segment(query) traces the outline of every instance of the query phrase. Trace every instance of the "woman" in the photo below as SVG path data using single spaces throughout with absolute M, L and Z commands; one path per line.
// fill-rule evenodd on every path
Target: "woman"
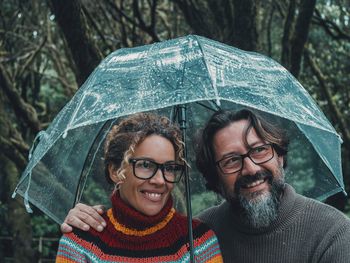
M 115 185 L 115 189 L 111 195 L 112 207 L 103 216 L 107 224 L 103 232 L 98 232 L 92 229 L 88 232 L 75 229 L 61 238 L 59 245 L 56 262 L 189 262 L 189 256 L 187 238 L 187 218 L 174 210 L 171 194 L 175 183 L 179 182 L 184 171 L 184 161 L 182 157 L 183 147 L 179 129 L 166 118 L 144 113 L 131 116 L 112 128 L 107 137 L 105 145 L 105 172 L 107 181 Z M 193 230 L 196 262 L 223 262 L 216 235 L 205 225 L 194 219 Z

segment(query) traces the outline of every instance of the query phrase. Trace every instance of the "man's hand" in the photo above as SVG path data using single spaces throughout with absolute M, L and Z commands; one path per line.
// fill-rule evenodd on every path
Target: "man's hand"
M 91 227 L 100 232 L 103 230 L 106 225 L 106 223 L 100 215 L 104 213 L 104 207 L 101 205 L 93 206 L 89 206 L 84 204 L 78 203 L 74 208 L 70 210 L 64 221 L 61 226 L 61 231 L 64 233 L 68 233 L 72 231 L 74 227 L 78 228 L 84 231 L 88 231 Z

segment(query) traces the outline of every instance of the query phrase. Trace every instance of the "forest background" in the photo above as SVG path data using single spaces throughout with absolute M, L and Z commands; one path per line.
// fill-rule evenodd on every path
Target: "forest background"
M 138 46 L 190 34 L 201 35 L 246 50 L 262 53 L 278 61 L 298 79 L 312 96 L 342 137 L 342 164 L 346 191 L 350 189 L 350 1 L 346 0 L 170 0 L 107 0 L 99 1 L 77 0 L 27 0 L 0 0 L 0 7 L 0 260 L 11 262 L 44 262 L 43 258 L 54 258 L 57 241 L 38 242 L 43 236 L 56 240 L 60 237 L 59 226 L 35 208 L 33 214 L 26 213 L 21 197 L 11 198 L 12 193 L 27 162 L 28 153 L 35 135 L 41 130 L 46 128 L 58 112 L 68 101 L 102 59 L 111 52 L 120 48 Z M 325 201 L 349 215 L 350 207 L 349 198 L 340 193 Z M 192 205 L 195 211 L 200 210 L 200 205 L 195 199 Z M 206 200 L 204 195 L 197 200 Z

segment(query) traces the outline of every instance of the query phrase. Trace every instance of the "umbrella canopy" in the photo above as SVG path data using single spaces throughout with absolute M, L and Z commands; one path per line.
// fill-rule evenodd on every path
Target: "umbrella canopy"
M 296 79 L 285 69 L 272 59 L 256 53 L 243 51 L 200 36 L 190 35 L 185 37 L 135 48 L 117 50 L 104 59 L 70 101 L 60 112 L 46 131 L 40 132 L 30 155 L 28 164 L 15 191 L 23 196 L 29 210 L 28 200 L 60 224 L 70 209 L 80 200 L 86 180 L 90 174 L 99 174 L 103 181 L 103 170 L 101 166 L 101 150 L 106 134 L 117 118 L 138 112 L 156 110 L 175 119 L 181 113 L 173 107 L 177 105 L 185 105 L 187 110 L 186 132 L 190 141 L 195 130 L 202 126 L 212 113 L 219 108 L 232 109 L 247 107 L 258 111 L 268 118 L 276 120 L 287 129 L 291 140 L 290 151 L 288 158 L 289 171 L 286 175 L 286 180 L 294 186 L 297 191 L 314 198 L 323 199 L 339 191 L 344 191 L 341 167 L 340 145 L 341 139 L 311 97 Z M 189 162 L 193 161 L 193 155 L 189 149 Z

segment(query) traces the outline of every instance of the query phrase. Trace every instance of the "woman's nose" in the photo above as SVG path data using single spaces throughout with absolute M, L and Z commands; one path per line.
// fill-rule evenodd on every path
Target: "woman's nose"
M 162 173 L 161 169 L 157 169 L 156 174 L 150 179 L 150 183 L 162 185 L 165 184 L 165 180 L 163 175 L 163 171 Z

